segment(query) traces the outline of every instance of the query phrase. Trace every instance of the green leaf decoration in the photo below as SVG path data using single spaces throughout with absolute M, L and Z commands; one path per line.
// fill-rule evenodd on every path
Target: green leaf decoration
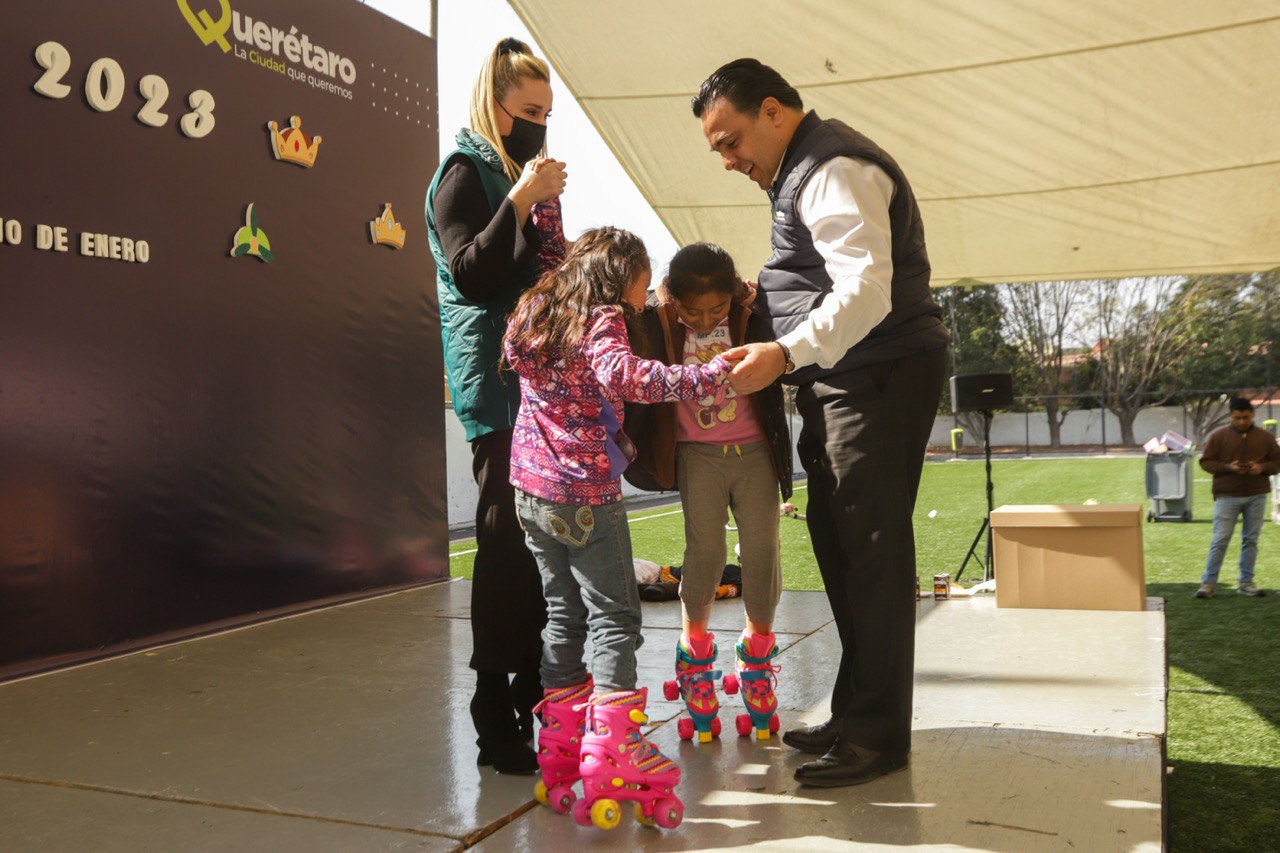
M 236 245 L 232 251 L 232 257 L 240 257 L 247 253 L 249 249 L 249 243 L 241 243 Z
M 260 246 L 258 253 L 258 256 L 265 262 L 272 262 L 274 259 L 274 254 L 267 248 Z
M 258 220 L 255 204 L 250 204 L 248 209 L 249 215 L 249 223 L 252 234 L 256 237 L 258 234 Z

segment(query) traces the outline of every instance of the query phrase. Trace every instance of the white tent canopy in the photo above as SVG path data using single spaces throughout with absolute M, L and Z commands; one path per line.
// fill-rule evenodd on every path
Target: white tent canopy
M 841 118 L 878 142 L 901 163 L 921 203 L 936 286 L 964 279 L 1001 282 L 1264 270 L 1280 266 L 1280 2 L 1153 0 L 1020 0 L 744 0 L 731 4 L 662 0 L 628 4 L 590 0 L 510 0 L 512 5 L 677 241 L 715 240 L 730 249 L 744 271 L 757 270 L 768 254 L 768 199 L 745 177 L 725 172 L 705 142 L 688 103 L 705 77 L 725 61 L 750 55 L 778 69 L 821 116 Z

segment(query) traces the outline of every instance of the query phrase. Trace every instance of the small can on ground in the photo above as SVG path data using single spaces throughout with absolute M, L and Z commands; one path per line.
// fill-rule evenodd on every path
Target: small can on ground
M 934 576 L 934 600 L 949 599 L 950 577 L 950 573 L 941 573 Z

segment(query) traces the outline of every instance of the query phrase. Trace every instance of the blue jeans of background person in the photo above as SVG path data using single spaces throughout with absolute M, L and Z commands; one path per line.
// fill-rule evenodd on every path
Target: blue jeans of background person
M 548 621 L 543 631 L 542 682 L 547 689 L 584 683 L 588 673 L 584 660 L 585 642 L 589 634 L 594 647 L 590 670 L 598 689 L 634 690 L 636 686 L 636 650 L 642 645 L 640 599 L 632 557 L 631 543 L 624 502 L 600 505 L 567 505 L 550 501 L 516 490 L 516 511 L 528 545 L 539 564 L 548 611 Z
M 1263 523 L 1268 497 L 1267 493 L 1244 497 L 1225 496 L 1216 498 L 1214 504 L 1213 537 L 1201 583 L 1216 583 L 1224 556 L 1234 530 L 1237 516 L 1243 515 L 1242 541 L 1239 562 L 1239 583 L 1253 582 L 1258 540 Z

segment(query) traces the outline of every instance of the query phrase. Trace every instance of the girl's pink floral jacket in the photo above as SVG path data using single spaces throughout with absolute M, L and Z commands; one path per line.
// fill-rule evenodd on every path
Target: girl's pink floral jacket
M 731 365 L 719 355 L 706 365 L 668 365 L 634 355 L 621 310 L 612 306 L 593 310 L 578 351 L 554 360 L 506 346 L 506 358 L 520 379 L 521 401 L 513 436 L 510 481 L 519 490 L 553 502 L 573 505 L 613 503 L 621 499 L 620 476 L 635 453 L 623 430 L 623 402 L 657 403 L 714 396 L 725 382 Z

